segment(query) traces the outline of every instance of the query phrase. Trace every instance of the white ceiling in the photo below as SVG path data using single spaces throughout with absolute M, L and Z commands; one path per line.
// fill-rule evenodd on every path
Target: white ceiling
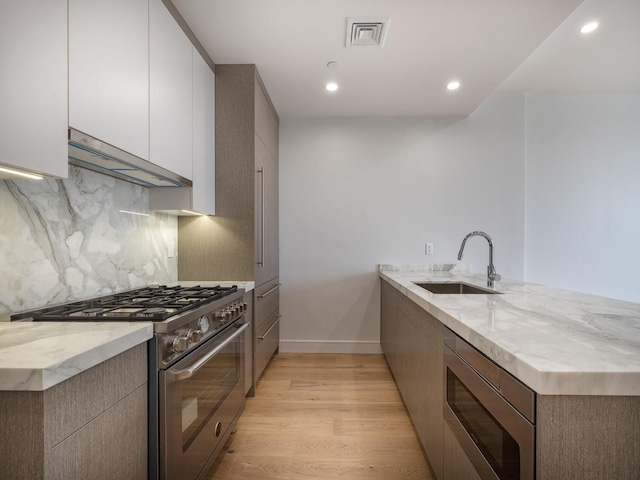
M 640 0 L 585 0 L 513 73 L 500 87 L 499 91 L 549 93 L 640 93 Z M 579 28 L 588 21 L 597 21 L 599 25 L 598 29 L 589 35 L 578 34 Z
M 281 117 L 310 116 L 405 116 L 468 115 L 494 91 L 560 91 L 640 91 L 640 0 L 538 0 L 172 0 L 175 5 L 208 52 L 215 63 L 255 63 Z M 384 47 L 345 47 L 347 17 L 391 17 Z M 590 19 L 600 19 L 601 27 L 586 38 L 577 29 Z M 454 93 L 445 89 L 450 80 L 460 80 L 462 87 Z M 341 88 L 330 94 L 324 87 L 328 81 L 336 81 Z M 329 61 L 338 62 L 338 69 L 326 68 Z

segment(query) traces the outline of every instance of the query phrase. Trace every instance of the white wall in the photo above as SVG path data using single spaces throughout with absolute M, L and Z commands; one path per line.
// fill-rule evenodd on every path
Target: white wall
M 377 118 L 287 119 L 282 121 L 280 133 L 280 225 L 282 297 L 281 351 L 379 352 L 379 299 L 377 267 L 378 263 L 454 263 L 462 238 L 470 231 L 480 229 L 492 235 L 496 245 L 494 263 L 503 276 L 522 279 L 524 273 L 524 97 L 520 95 L 495 95 L 469 117 L 452 119 L 418 118 Z M 482 238 L 474 238 L 467 244 L 464 261 L 476 272 L 485 272 L 489 248 Z M 434 256 L 424 256 L 425 242 L 434 243 Z
M 528 95 L 526 102 L 526 280 L 640 303 L 640 94 L 562 95 Z

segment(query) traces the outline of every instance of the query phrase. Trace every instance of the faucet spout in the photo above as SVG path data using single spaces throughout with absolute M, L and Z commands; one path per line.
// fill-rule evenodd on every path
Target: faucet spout
M 494 287 L 495 281 L 501 280 L 501 276 L 497 274 L 493 263 L 493 242 L 490 236 L 486 233 L 482 231 L 473 231 L 466 235 L 463 240 L 458 254 L 458 260 L 462 260 L 464 250 L 466 243 L 468 239 L 474 236 L 481 236 L 485 238 L 488 242 L 489 246 L 489 264 L 487 268 L 487 285 L 490 287 Z

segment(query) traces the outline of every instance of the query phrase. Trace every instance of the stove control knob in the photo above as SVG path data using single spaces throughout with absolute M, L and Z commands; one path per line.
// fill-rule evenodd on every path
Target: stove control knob
M 247 303 L 245 302 L 243 302 L 240 304 L 241 308 L 241 312 L 245 312 L 247 309 Z
M 194 330 L 189 332 L 188 337 L 189 341 L 192 343 L 197 343 L 202 340 L 203 334 L 203 332 L 199 330 Z
M 232 319 L 234 315 L 232 309 L 230 308 L 226 309 L 225 318 L 227 321 Z
M 171 344 L 171 345 L 173 352 L 180 353 L 186 351 L 188 348 L 188 342 L 189 338 L 186 336 L 181 335 L 174 337 L 174 338 Z

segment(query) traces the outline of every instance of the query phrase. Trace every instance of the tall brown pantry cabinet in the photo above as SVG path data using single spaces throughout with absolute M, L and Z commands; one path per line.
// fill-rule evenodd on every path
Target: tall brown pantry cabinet
M 216 65 L 216 175 L 215 180 L 216 216 L 180 217 L 178 233 L 178 280 L 251 280 L 255 282 L 252 328 L 247 330 L 247 346 L 253 345 L 253 356 L 249 359 L 253 372 L 247 379 L 247 391 L 252 390 L 272 355 L 279 349 L 279 244 L 278 193 L 279 119 L 261 80 L 255 65 Z

